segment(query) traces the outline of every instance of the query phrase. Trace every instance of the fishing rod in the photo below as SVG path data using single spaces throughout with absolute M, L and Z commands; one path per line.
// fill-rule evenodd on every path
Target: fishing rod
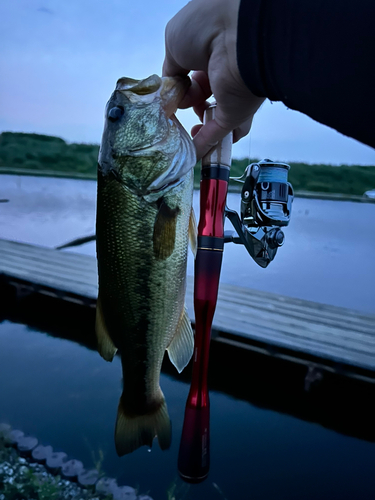
M 186 403 L 184 423 L 180 446 L 178 462 L 178 469 L 182 478 L 191 482 L 200 482 L 208 476 L 210 458 L 209 445 L 209 395 L 207 382 L 210 340 L 212 322 L 216 306 L 224 244 L 224 215 L 231 162 L 232 134 L 231 132 L 212 150 L 202 158 L 202 163 L 200 189 L 200 217 L 198 227 L 198 247 L 195 260 L 194 283 L 195 337 L 191 388 Z M 216 105 L 212 105 L 205 111 L 204 124 L 213 119 Z
M 248 165 L 243 175 L 238 178 L 230 178 L 232 139 L 232 133 L 226 136 L 221 142 L 202 159 L 200 191 L 200 218 L 198 228 L 198 247 L 195 263 L 194 288 L 195 338 L 191 387 L 187 400 L 178 460 L 178 469 L 182 478 L 189 482 L 199 482 L 204 480 L 209 472 L 210 457 L 209 412 L 209 393 L 207 383 L 211 329 L 217 300 L 223 252 L 225 243 L 243 244 L 252 258 L 259 266 L 266 268 L 274 258 L 279 247 L 283 245 L 285 239 L 284 234 L 280 228 L 289 224 L 293 199 L 293 188 L 287 179 L 290 166 L 286 164 L 273 162 L 268 159 Z M 229 179 L 242 183 L 240 215 L 226 206 L 226 201 Z M 214 118 L 216 104 L 212 104 L 205 112 L 204 123 Z M 225 217 L 229 219 L 236 231 L 224 231 L 224 223 Z

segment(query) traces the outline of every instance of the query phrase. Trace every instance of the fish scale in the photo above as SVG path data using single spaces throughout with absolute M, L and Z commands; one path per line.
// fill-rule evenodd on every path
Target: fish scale
M 159 384 L 161 366 L 166 348 L 171 360 L 180 372 L 188 362 L 193 352 L 193 333 L 184 306 L 188 241 L 192 223 L 193 166 L 195 162 L 195 152 L 190 138 L 174 116 L 168 114 L 174 100 L 174 111 L 186 88 L 186 80 L 162 78 L 156 92 L 157 80 L 152 80 L 151 97 L 147 92 L 147 80 L 140 82 L 143 86 L 138 96 L 135 80 L 131 80 L 132 89 L 119 89 L 119 83 L 107 106 L 107 116 L 98 165 L 97 226 L 97 248 L 99 287 L 96 328 L 99 351 L 106 360 L 111 361 L 117 349 L 121 355 L 124 386 L 118 409 L 115 437 L 116 448 L 119 455 L 128 453 L 144 444 L 150 446 L 156 434 L 162 449 L 168 448 L 171 440 L 171 427 L 164 397 Z M 142 136 L 135 138 L 131 126 L 137 122 L 137 134 L 144 132 L 147 146 L 137 151 L 129 150 L 129 144 L 142 144 Z M 155 130 L 155 143 L 152 142 L 153 123 Z M 142 126 L 142 119 L 148 122 L 147 128 Z M 148 99 L 146 105 L 142 100 L 146 94 Z M 164 135 L 160 141 L 160 130 L 164 130 Z

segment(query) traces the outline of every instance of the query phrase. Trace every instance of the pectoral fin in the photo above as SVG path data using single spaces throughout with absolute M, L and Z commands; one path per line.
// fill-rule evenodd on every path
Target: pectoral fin
M 186 308 L 185 308 L 182 314 L 176 330 L 176 332 L 170 344 L 167 349 L 170 360 L 177 369 L 180 374 L 189 362 L 193 354 L 194 346 L 194 337 L 189 317 Z
M 189 240 L 191 249 L 194 255 L 194 257 L 196 257 L 197 249 L 197 235 L 198 233 L 196 220 L 194 210 L 192 206 L 189 222 Z
M 98 351 L 103 358 L 107 361 L 112 361 L 117 351 L 117 349 L 114 345 L 108 333 L 105 323 L 101 304 L 100 297 L 98 297 L 96 311 L 96 319 L 95 330 L 97 338 L 98 346 Z
M 153 237 L 153 248 L 156 259 L 160 260 L 164 260 L 171 255 L 175 247 L 176 231 L 177 217 L 180 210 L 178 207 L 172 209 L 162 200 L 159 201 L 159 209 L 155 221 Z

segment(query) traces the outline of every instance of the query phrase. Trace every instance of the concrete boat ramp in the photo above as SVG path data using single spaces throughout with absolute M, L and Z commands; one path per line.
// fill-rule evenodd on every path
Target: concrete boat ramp
M 213 324 L 212 337 L 213 341 L 306 365 L 308 369 L 306 380 L 311 382 L 323 370 L 375 383 L 375 315 L 368 315 L 352 310 L 229 285 L 222 283 Z M 84 307 L 95 308 L 97 295 L 97 274 L 96 259 L 89 256 L 0 239 L 0 287 L 10 285 L 16 289 L 18 297 L 35 293 L 78 304 Z M 193 277 L 188 277 L 186 301 L 190 317 L 194 324 L 193 295 Z

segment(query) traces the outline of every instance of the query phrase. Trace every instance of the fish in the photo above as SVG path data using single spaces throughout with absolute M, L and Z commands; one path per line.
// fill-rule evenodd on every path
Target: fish
M 164 395 L 160 387 L 160 372 L 165 350 L 179 373 L 190 362 L 194 347 L 194 338 L 190 320 L 185 305 L 187 255 L 189 239 L 194 254 L 197 246 L 197 226 L 192 206 L 193 184 L 193 168 L 196 162 L 196 152 L 191 138 L 174 114 L 190 83 L 189 78 L 151 76 L 142 80 L 120 77 L 106 107 L 104 129 L 98 159 L 97 206 L 96 231 L 98 275 L 99 284 L 95 328 L 99 354 L 109 362 L 119 350 L 123 374 L 123 388 L 118 407 L 115 432 L 116 453 L 121 456 L 132 452 L 143 445 L 150 447 L 156 436 L 161 450 L 169 449 L 171 442 L 171 424 Z

